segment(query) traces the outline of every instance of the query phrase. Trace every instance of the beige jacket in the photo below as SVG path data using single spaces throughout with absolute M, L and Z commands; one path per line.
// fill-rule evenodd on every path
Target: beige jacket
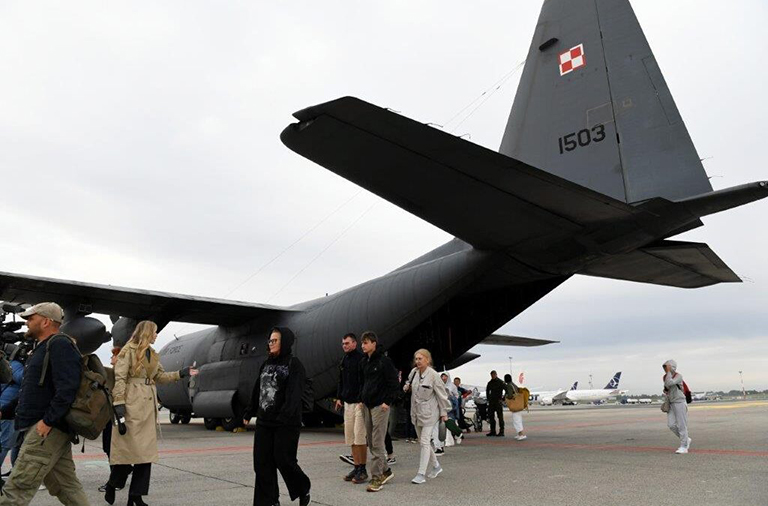
M 428 367 L 422 375 L 416 367 L 409 373 L 408 380 L 411 390 L 411 416 L 414 426 L 426 427 L 435 425 L 442 415 L 446 415 L 451 408 L 451 404 L 448 398 L 447 389 L 440 376 L 433 368 Z
M 115 406 L 125 404 L 127 433 L 121 436 L 118 430 L 112 430 L 110 465 L 158 462 L 157 441 L 158 407 L 155 383 L 168 383 L 180 380 L 179 372 L 165 372 L 159 361 L 159 355 L 150 347 L 150 359 L 144 358 L 142 367 L 134 375 L 133 366 L 138 344 L 130 341 L 121 351 L 114 369 L 115 383 L 113 390 L 113 401 Z

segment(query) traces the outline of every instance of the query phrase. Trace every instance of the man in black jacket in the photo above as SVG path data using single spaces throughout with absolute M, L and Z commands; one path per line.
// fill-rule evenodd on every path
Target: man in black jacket
M 18 458 L 0 499 L 0 505 L 26 505 L 33 499 L 41 483 L 45 484 L 50 494 L 56 496 L 63 504 L 80 506 L 89 504 L 83 488 L 76 475 L 71 446 L 71 437 L 64 417 L 69 410 L 80 384 L 82 366 L 79 352 L 68 336 L 51 339 L 57 335 L 64 316 L 62 308 L 55 303 L 47 302 L 35 305 L 20 315 L 27 320 L 27 337 L 37 340 L 36 346 L 27 361 L 15 415 L 15 427 L 24 439 Z M 42 382 L 46 350 L 49 354 L 49 362 Z
M 371 473 L 373 477 L 367 489 L 371 492 L 379 491 L 394 475 L 388 465 L 385 443 L 385 439 L 388 428 L 389 414 L 390 407 L 395 401 L 399 392 L 398 373 L 390 359 L 384 355 L 381 350 L 377 350 L 378 338 L 374 332 L 369 331 L 362 333 L 361 340 L 364 356 L 361 364 L 361 400 L 364 405 L 363 413 L 365 418 L 367 443 L 372 455 L 371 466 Z
M 292 356 L 292 347 L 295 337 L 289 328 L 272 328 L 268 343 L 269 355 L 260 370 L 252 392 L 250 405 L 246 409 L 243 420 L 246 425 L 255 414 L 257 418 L 253 454 L 255 475 L 254 506 L 271 506 L 279 504 L 279 492 L 277 474 L 278 469 L 288 488 L 291 501 L 300 498 L 300 506 L 310 505 L 310 480 L 299 466 L 297 459 L 298 444 L 301 426 L 302 398 L 306 375 L 304 367 L 298 358 Z
M 366 467 L 367 456 L 365 424 L 360 394 L 360 364 L 364 356 L 357 346 L 357 340 L 355 334 L 349 333 L 342 338 L 342 348 L 345 354 L 339 366 L 339 380 L 337 391 L 336 410 L 344 409 L 344 423 L 345 443 L 351 447 L 354 469 L 344 477 L 344 481 L 351 481 L 356 484 L 366 482 L 368 478 Z
M 503 415 L 503 406 L 505 391 L 505 384 L 497 375 L 495 370 L 490 373 L 492 378 L 488 383 L 486 389 L 486 395 L 488 404 L 489 414 L 490 431 L 486 436 L 496 436 L 503 437 L 505 425 Z M 495 414 L 499 421 L 499 432 L 496 434 L 496 422 L 494 416 Z

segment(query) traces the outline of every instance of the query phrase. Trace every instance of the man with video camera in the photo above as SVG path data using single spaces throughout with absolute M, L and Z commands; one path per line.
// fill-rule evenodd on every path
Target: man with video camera
M 70 339 L 55 339 L 45 342 L 58 334 L 65 314 L 59 305 L 51 302 L 44 302 L 27 309 L 20 316 L 26 320 L 27 330 L 26 337 L 38 341 L 26 363 L 26 370 L 21 387 L 15 421 L 15 428 L 23 433 L 23 441 L 17 462 L 0 497 L 0 505 L 27 505 L 33 499 L 41 483 L 45 484 L 50 494 L 57 497 L 63 504 L 75 506 L 89 505 L 88 499 L 77 476 L 72 455 L 71 437 L 64 417 L 75 398 L 81 377 L 81 355 Z M 44 372 L 45 355 L 49 354 L 48 375 Z

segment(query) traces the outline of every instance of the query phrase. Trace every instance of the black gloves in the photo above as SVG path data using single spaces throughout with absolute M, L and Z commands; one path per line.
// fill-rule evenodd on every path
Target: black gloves
M 114 406 L 114 410 L 115 414 L 118 419 L 124 419 L 126 414 L 125 406 L 126 405 L 122 404 L 120 405 L 116 405 Z
M 183 379 L 189 376 L 191 374 L 189 373 L 190 367 L 187 367 L 180 370 L 179 371 L 179 375 L 181 379 Z

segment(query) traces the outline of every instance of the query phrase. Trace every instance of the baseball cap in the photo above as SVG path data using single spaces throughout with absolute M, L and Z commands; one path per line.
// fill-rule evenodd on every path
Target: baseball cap
M 64 315 L 63 309 L 57 304 L 53 302 L 44 302 L 35 305 L 29 308 L 19 315 L 26 320 L 33 315 L 36 314 L 52 320 L 59 323 L 63 323 Z

